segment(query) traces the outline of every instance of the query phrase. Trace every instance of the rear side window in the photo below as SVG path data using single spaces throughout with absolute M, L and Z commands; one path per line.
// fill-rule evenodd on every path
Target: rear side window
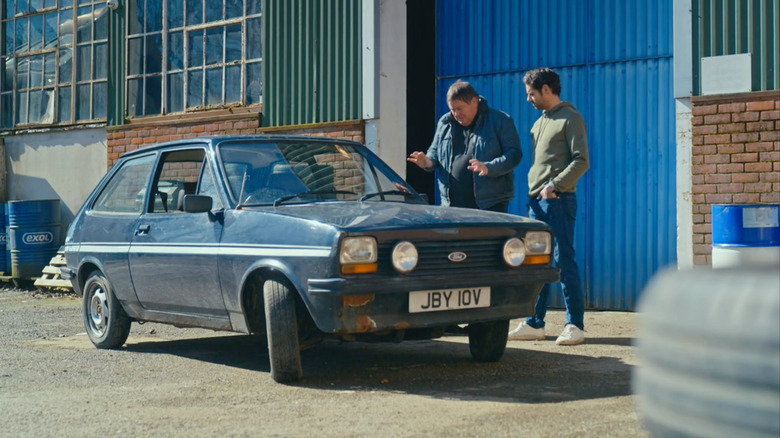
M 122 164 L 120 169 L 114 174 L 96 199 L 92 207 L 92 212 L 140 214 L 143 210 L 145 192 L 154 166 L 156 155 L 149 155 L 128 160 Z

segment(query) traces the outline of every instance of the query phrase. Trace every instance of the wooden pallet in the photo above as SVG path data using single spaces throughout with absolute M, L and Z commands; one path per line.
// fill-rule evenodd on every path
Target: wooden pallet
M 40 289 L 63 289 L 72 290 L 72 285 L 70 281 L 61 278 L 61 272 L 60 268 L 66 266 L 65 258 L 63 252 L 58 252 L 56 256 L 51 259 L 49 265 L 43 268 L 41 277 L 35 280 L 34 285 Z

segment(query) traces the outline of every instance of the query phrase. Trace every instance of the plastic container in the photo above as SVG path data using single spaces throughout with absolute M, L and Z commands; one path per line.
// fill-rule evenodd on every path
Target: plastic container
M 773 264 L 780 267 L 780 205 L 774 204 L 713 204 L 712 209 L 712 268 L 721 268 L 735 266 Z
M 60 200 L 8 201 L 7 208 L 8 229 L 7 234 L 10 257 L 10 270 L 12 278 L 31 278 L 40 277 L 43 269 L 56 254 L 61 244 L 61 225 Z

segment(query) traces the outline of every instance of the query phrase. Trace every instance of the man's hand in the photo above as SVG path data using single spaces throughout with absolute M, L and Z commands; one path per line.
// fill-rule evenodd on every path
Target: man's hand
M 480 176 L 486 176 L 489 172 L 487 167 L 484 163 L 479 161 L 476 159 L 471 159 L 467 168 L 469 170 L 476 173 Z
M 428 169 L 433 167 L 433 162 L 427 156 L 425 153 L 417 151 L 411 153 L 407 160 L 407 161 L 411 162 L 415 164 L 419 167 L 423 169 Z
M 553 199 L 558 198 L 558 195 L 552 182 L 550 182 L 544 187 L 537 198 L 538 199 Z

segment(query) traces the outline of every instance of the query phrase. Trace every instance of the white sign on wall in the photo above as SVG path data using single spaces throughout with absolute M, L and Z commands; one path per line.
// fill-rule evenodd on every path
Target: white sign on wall
M 751 53 L 744 54 L 704 57 L 701 60 L 701 94 L 706 95 L 748 92 L 752 91 L 751 58 Z

